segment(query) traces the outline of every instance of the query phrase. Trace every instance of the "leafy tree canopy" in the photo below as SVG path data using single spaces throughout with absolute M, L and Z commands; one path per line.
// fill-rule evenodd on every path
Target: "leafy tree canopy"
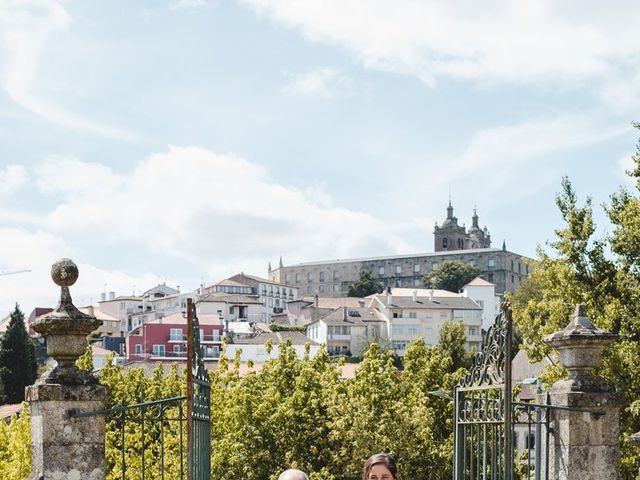
M 554 240 L 538 247 L 536 261 L 532 263 L 532 274 L 511 297 L 514 318 L 522 336 L 523 346 L 534 361 L 553 354 L 542 342 L 543 336 L 565 327 L 577 303 L 585 304 L 590 319 L 600 327 L 620 334 L 620 340 L 609 348 L 599 372 L 608 382 L 623 392 L 632 405 L 622 413 L 621 439 L 640 429 L 640 328 L 640 196 L 640 143 L 633 157 L 634 167 L 628 173 L 635 183 L 634 190 L 621 187 L 603 206 L 610 225 L 605 228 L 610 233 L 598 236 L 594 222 L 591 198 L 581 203 L 569 180 L 564 178 L 556 202 L 565 225 L 557 230 Z M 622 440 L 622 479 L 634 479 L 640 465 L 639 453 Z M 551 381 L 562 375 L 562 369 L 552 368 L 546 377 Z
M 481 274 L 481 270 L 478 266 L 455 260 L 442 262 L 437 268 L 423 277 L 423 283 L 427 288 L 440 289 L 455 292 L 459 291 L 469 282 Z
M 382 290 L 382 286 L 378 280 L 374 278 L 370 271 L 362 269 L 360 272 L 358 280 L 354 281 L 349 284 L 348 295 L 351 297 L 365 297 L 379 292 Z
M 439 340 L 436 348 L 451 359 L 451 364 L 449 371 L 452 373 L 461 368 L 470 369 L 473 362 L 473 352 L 467 352 L 465 348 L 466 342 L 466 336 L 463 323 L 459 322 L 448 321 L 442 324 L 439 335 Z
M 17 303 L 11 315 L 11 320 L 0 345 L 0 382 L 3 386 L 5 401 L 11 404 L 22 402 L 24 398 L 24 390 L 26 386 L 32 385 L 35 381 L 37 373 L 37 365 L 33 343 L 27 332 L 24 322 L 24 316 Z

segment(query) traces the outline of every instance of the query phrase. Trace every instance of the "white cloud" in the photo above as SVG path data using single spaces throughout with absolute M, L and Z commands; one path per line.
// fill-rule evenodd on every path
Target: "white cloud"
M 72 130 L 77 130 L 113 138 L 131 140 L 139 137 L 121 129 L 100 123 L 66 110 L 55 102 L 35 93 L 40 85 L 46 82 L 46 73 L 38 71 L 40 58 L 52 36 L 69 29 L 71 22 L 71 16 L 59 1 L 52 0 L 0 0 L 0 47 L 4 47 L 4 54 L 0 56 L 0 62 L 3 88 L 12 100 L 25 109 L 48 121 Z
M 543 82 L 568 88 L 582 87 L 590 81 L 597 95 L 620 109 L 626 105 L 615 93 L 626 90 L 633 97 L 633 83 L 640 73 L 640 45 L 637 41 L 637 22 L 640 17 L 640 3 L 628 0 L 617 3 L 615 8 L 598 1 L 570 1 L 559 4 L 550 0 L 527 2 L 515 0 L 493 0 L 487 3 L 462 0 L 445 2 L 417 0 L 314 0 L 239 0 L 258 12 L 290 28 L 299 29 L 309 40 L 340 46 L 353 53 L 362 64 L 367 67 L 414 75 L 432 86 L 440 76 L 512 84 L 533 84 Z M 640 103 L 630 105 L 627 94 L 626 110 Z
M 79 281 L 70 289 L 76 306 L 97 302 L 105 284 L 112 290 L 123 293 L 129 293 L 133 285 L 154 285 L 155 277 L 151 275 L 132 276 L 125 273 L 101 268 L 89 264 L 74 256 L 74 252 L 67 242 L 59 236 L 41 229 L 9 228 L 1 227 L 0 232 L 1 246 L 0 253 L 0 270 L 14 270 L 29 269 L 31 272 L 0 276 L 0 284 L 2 291 L 0 298 L 0 317 L 3 317 L 13 309 L 14 303 L 18 302 L 27 315 L 36 306 L 55 307 L 59 296 L 59 288 L 52 281 L 50 275 L 50 267 L 58 258 L 71 256 L 77 262 L 80 272 Z
M 50 156 L 34 168 L 37 188 L 44 194 L 86 195 L 96 194 L 107 195 L 115 191 L 124 181 L 124 177 L 113 173 L 109 167 L 98 163 L 84 162 L 72 157 L 56 156 Z
M 22 165 L 9 165 L 1 171 L 0 169 L 0 196 L 5 195 L 9 195 L 13 193 L 23 186 L 24 186 L 27 180 L 27 174 L 25 169 Z
M 219 154 L 196 147 L 170 147 L 166 152 L 150 155 L 124 176 L 114 178 L 110 170 L 94 165 L 66 159 L 49 160 L 45 168 L 35 168 L 36 184 L 41 188 L 46 187 L 46 171 L 57 171 L 58 177 L 65 179 L 76 172 L 98 172 L 93 178 L 84 179 L 88 185 L 98 185 L 104 177 L 113 188 L 107 189 L 76 188 L 77 180 L 56 183 L 56 197 L 61 200 L 48 216 L 45 224 L 51 231 L 81 239 L 87 235 L 95 242 L 118 243 L 130 248 L 143 248 L 154 253 L 184 260 L 213 275 L 225 275 L 243 265 L 261 269 L 255 273 L 263 273 L 267 259 L 283 254 L 288 262 L 317 258 L 345 257 L 383 252 L 402 251 L 408 247 L 399 236 L 389 232 L 388 226 L 368 214 L 333 206 L 327 196 L 319 196 L 316 190 L 304 191 L 283 185 L 272 179 L 266 169 L 233 154 Z
M 352 79 L 338 69 L 329 67 L 319 67 L 295 74 L 290 74 L 291 79 L 282 89 L 286 93 L 303 96 L 323 98 L 327 99 L 339 96 L 349 95 L 352 85 Z

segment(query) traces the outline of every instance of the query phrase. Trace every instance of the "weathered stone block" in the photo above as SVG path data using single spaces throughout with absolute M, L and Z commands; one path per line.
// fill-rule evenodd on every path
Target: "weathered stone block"
M 31 436 L 32 468 L 30 480 L 86 479 L 97 480 L 104 479 L 105 473 L 104 441 L 105 435 L 105 419 L 103 415 L 76 418 L 69 416 L 72 411 L 81 412 L 94 411 L 104 408 L 107 395 L 106 387 L 98 385 L 69 386 L 50 384 L 37 384 L 27 389 L 27 399 L 30 403 L 31 411 Z

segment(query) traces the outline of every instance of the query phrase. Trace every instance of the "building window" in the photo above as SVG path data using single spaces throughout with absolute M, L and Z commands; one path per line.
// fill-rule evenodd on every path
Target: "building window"
M 380 266 L 379 268 L 378 266 L 378 274 L 380 275 L 384 275 L 385 271 L 385 267 L 384 266 Z
M 495 267 L 495 260 L 493 259 L 489 259 L 488 262 L 488 267 Z
M 138 355 L 142 354 L 142 344 L 136 344 L 134 348 L 135 348 L 135 354 Z
M 307 275 L 307 280 L 308 282 L 312 282 L 313 280 L 313 276 L 312 272 L 308 272 Z
M 416 319 L 417 317 L 417 312 L 409 312 L 409 318 L 412 319 Z
M 402 266 L 400 265 L 396 265 L 395 269 L 395 273 L 398 274 L 402 274 Z
M 468 332 L 470 336 L 474 336 L 478 334 L 478 330 L 477 327 L 469 327 L 468 330 Z
M 489 282 L 493 282 L 494 281 L 494 277 L 493 273 L 490 273 L 487 275 L 488 279 Z
M 511 271 L 514 271 L 514 263 L 512 259 L 510 262 L 511 267 Z
M 417 279 L 414 279 L 414 287 L 420 287 L 422 283 L 420 279 L 419 278 L 415 278 Z
M 181 349 L 181 346 L 179 345 L 174 345 L 173 348 L 173 352 L 176 353 L 180 353 Z
M 413 269 L 414 273 L 419 273 L 421 268 L 420 264 L 414 264 L 414 265 Z
M 275 306 L 278 307 L 280 306 L 280 301 L 279 299 L 275 299 Z
M 319 293 L 324 293 L 324 285 L 319 285 L 319 288 L 318 289 Z
M 170 331 L 170 340 L 175 341 L 182 341 L 183 339 L 182 329 L 180 328 L 171 328 Z
M 165 356 L 165 345 L 159 344 L 154 344 L 153 347 L 153 355 L 162 357 Z
M 447 248 L 448 246 L 448 240 L 447 238 L 443 238 L 442 241 L 442 246 L 443 248 Z
M 312 288 L 311 286 L 307 286 L 306 288 L 306 292 L 307 294 L 311 294 L 312 292 Z
M 515 275 L 511 274 L 511 283 L 515 283 L 514 276 Z
M 463 239 L 459 238 L 458 238 L 457 242 L 458 246 L 459 249 L 463 249 L 464 245 L 463 244 Z
M 400 287 L 402 286 L 402 282 L 401 279 L 396 279 L 395 282 L 395 287 L 401 288 Z
M 340 273 L 337 271 L 333 271 L 333 281 L 335 281 L 339 280 L 340 276 Z
M 518 263 L 518 273 L 521 273 L 521 263 Z
M 324 282 L 325 280 L 325 272 L 321 271 L 320 273 L 319 271 L 319 282 Z
M 393 340 L 392 345 L 393 349 L 397 351 L 402 351 L 406 350 L 408 342 L 405 340 Z
M 340 292 L 340 285 L 338 284 L 334 284 L 333 287 L 333 292 L 336 293 Z
M 438 267 L 438 263 L 436 262 L 435 261 L 432 265 L 432 270 L 436 270 Z
M 301 279 L 300 273 L 296 273 L 295 276 L 295 282 L 296 284 L 300 283 L 300 279 Z
M 291 281 L 291 273 L 286 273 L 285 276 L 285 283 L 290 283 Z

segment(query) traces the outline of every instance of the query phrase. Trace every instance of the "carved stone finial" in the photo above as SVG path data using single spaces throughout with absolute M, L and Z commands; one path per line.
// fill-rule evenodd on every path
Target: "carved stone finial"
M 599 364 L 604 349 L 618 338 L 617 334 L 607 332 L 595 326 L 586 315 L 586 307 L 582 304 L 578 304 L 568 325 L 562 330 L 544 338 L 543 342 L 558 351 L 560 362 L 569 372 L 569 379 L 565 387 L 571 390 L 603 390 L 607 388 L 603 382 L 593 376 L 593 372 Z
M 83 354 L 87 346 L 86 337 L 100 326 L 102 322 L 92 315 L 88 315 L 79 311 L 73 304 L 69 289 L 77 280 L 79 275 L 78 268 L 72 260 L 64 258 L 52 264 L 51 275 L 54 282 L 61 287 L 61 294 L 59 303 L 54 311 L 42 318 L 37 319 L 32 326 L 33 330 L 44 336 L 47 341 L 47 353 L 57 361 L 58 366 L 43 377 L 40 383 L 81 384 L 94 383 L 98 381 L 89 373 L 78 370 L 75 366 L 75 362 L 79 356 Z

